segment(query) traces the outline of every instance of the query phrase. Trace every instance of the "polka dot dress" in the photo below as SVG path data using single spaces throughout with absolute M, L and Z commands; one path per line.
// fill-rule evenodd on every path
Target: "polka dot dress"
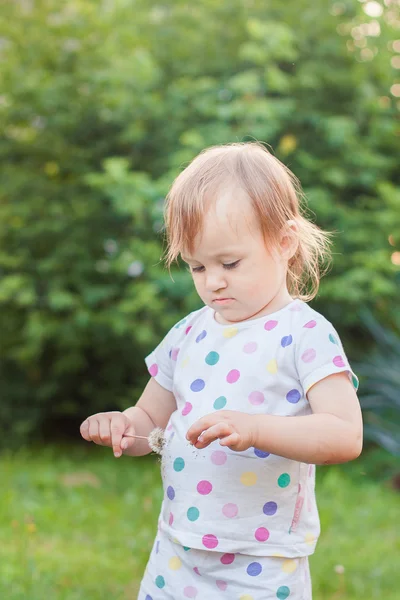
M 220 556 L 220 564 L 232 560 L 227 579 L 219 575 L 215 581 L 227 582 L 235 580 L 236 566 L 250 587 L 244 587 L 243 595 L 265 571 L 267 557 L 298 559 L 313 553 L 319 534 L 319 521 L 314 492 L 315 466 L 276 456 L 257 448 L 250 448 L 243 452 L 235 452 L 215 442 L 203 450 L 197 450 L 186 441 L 186 432 L 195 421 L 206 414 L 222 410 L 235 410 L 255 415 L 270 414 L 286 416 L 311 414 L 311 410 L 305 394 L 318 381 L 334 373 L 346 372 L 355 387 L 359 384 L 349 365 L 336 331 L 324 317 L 299 300 L 295 301 L 274 314 L 229 326 L 216 323 L 213 310 L 207 307 L 193 313 L 176 325 L 146 361 L 149 372 L 162 386 L 174 393 L 178 409 L 172 414 L 166 431 L 167 441 L 162 461 L 162 473 L 165 492 L 159 521 L 161 534 L 174 541 L 175 546 L 205 552 L 210 561 Z M 268 598 L 293 598 L 290 586 L 282 582 Z M 178 597 L 195 597 L 195 584 L 188 578 L 188 590 Z M 189 553 L 178 554 L 171 564 L 186 564 Z M 165 573 L 160 573 L 158 590 L 164 589 Z M 150 599 L 170 597 L 153 595 L 148 591 Z M 209 597 L 216 597 L 210 588 Z M 265 598 L 256 594 L 253 598 Z

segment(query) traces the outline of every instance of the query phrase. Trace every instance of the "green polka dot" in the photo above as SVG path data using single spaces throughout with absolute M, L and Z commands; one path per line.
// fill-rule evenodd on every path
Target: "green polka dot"
M 288 473 L 284 473 L 280 475 L 278 479 L 278 483 L 279 487 L 284 488 L 288 486 L 290 482 L 290 476 Z
M 196 521 L 199 517 L 199 510 L 195 507 L 190 507 L 187 512 L 187 516 L 190 521 Z
M 352 376 L 352 381 L 353 385 L 356 390 L 358 389 L 358 384 L 359 386 L 357 378 L 353 375 Z
M 226 405 L 227 401 L 226 397 L 222 396 L 219 396 L 215 401 L 213 407 L 214 405 L 214 409 L 218 410 L 223 408 Z
M 220 357 L 218 353 L 214 351 L 212 351 L 206 356 L 205 361 L 208 365 L 212 366 L 218 363 Z
M 179 472 L 183 470 L 185 466 L 185 462 L 183 458 L 179 457 L 174 460 L 173 467 L 176 472 Z
M 156 586 L 161 589 L 162 588 L 165 586 L 165 582 L 164 577 L 160 576 L 157 576 L 155 582 Z
M 183 546 L 184 551 L 189 551 L 190 549 L 190 547 Z
M 290 594 L 290 590 L 289 587 L 285 586 L 280 586 L 277 591 L 276 595 L 279 600 L 286 600 Z
M 333 335 L 334 334 L 329 334 L 329 340 L 333 343 L 337 345 L 338 345 L 338 343 L 336 339 Z

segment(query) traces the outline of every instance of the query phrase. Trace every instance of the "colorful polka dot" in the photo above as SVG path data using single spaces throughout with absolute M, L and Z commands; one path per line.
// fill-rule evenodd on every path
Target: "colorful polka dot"
M 218 465 L 224 465 L 227 459 L 227 455 L 226 452 L 218 450 L 219 451 L 214 451 L 211 455 L 211 460 L 213 464 Z
M 273 320 L 269 320 L 264 324 L 264 328 L 266 331 L 270 331 L 272 330 L 277 326 L 278 322 L 279 321 Z
M 286 600 L 290 594 L 290 590 L 289 587 L 285 586 L 280 586 L 277 591 L 276 594 L 278 600 Z
M 200 514 L 198 508 L 196 507 L 190 507 L 187 511 L 187 518 L 191 521 L 193 522 L 197 520 L 198 519 Z
M 238 332 L 238 331 L 237 327 L 229 327 L 225 329 L 224 330 L 223 334 L 225 338 L 231 338 L 235 336 Z
M 212 534 L 207 534 L 203 536 L 202 541 L 203 545 L 207 548 L 212 549 L 217 547 L 219 542 L 216 536 Z
M 268 540 L 269 536 L 270 535 L 268 530 L 262 526 L 255 531 L 255 537 L 257 541 L 264 542 Z
M 227 401 L 226 397 L 222 396 L 220 396 L 215 400 L 213 405 L 214 407 L 214 409 L 219 410 L 223 408 L 226 405 Z
M 257 457 L 261 458 L 265 458 L 271 455 L 269 454 L 271 453 L 266 452 L 256 448 L 254 448 L 254 453 Z
M 192 328 L 192 326 L 188 326 L 185 331 L 185 335 L 189 335 L 188 334 Z
M 258 576 L 262 571 L 262 567 L 260 563 L 256 562 L 253 562 L 248 565 L 247 570 L 248 575 L 253 576 Z
M 314 320 L 312 320 L 308 322 L 302 327 L 305 328 L 314 328 L 317 324 L 318 323 Z
M 281 340 L 281 345 L 283 348 L 287 347 L 291 345 L 293 341 L 293 339 L 292 335 L 287 335 L 289 336 L 284 336 Z
M 170 511 L 169 520 L 169 525 L 172 526 L 174 519 L 173 513 L 171 512 Z
M 238 507 L 236 504 L 232 503 L 228 503 L 223 506 L 222 511 L 224 515 L 228 518 L 233 518 L 237 516 L 238 512 Z
M 329 334 L 329 339 L 331 342 L 332 343 L 338 345 L 338 342 L 336 338 L 333 334 Z
M 199 571 L 198 567 L 194 567 L 193 570 L 197 575 L 201 576 L 200 572 Z
M 236 369 L 232 369 L 228 374 L 226 378 L 227 382 L 231 384 L 237 382 L 240 377 L 240 372 Z
M 159 552 L 160 541 L 158 540 L 156 543 L 156 554 L 160 553 Z
M 314 534 L 310 533 L 307 533 L 305 536 L 305 542 L 309 545 L 313 545 L 315 541 L 315 537 Z
M 243 352 L 247 353 L 245 354 L 250 354 L 255 352 L 256 351 L 258 346 L 256 342 L 248 342 L 243 348 Z
M 284 561 L 282 565 L 282 569 L 285 573 L 290 574 L 296 571 L 298 564 L 298 563 L 297 559 L 288 559 Z
M 156 586 L 160 589 L 162 589 L 165 585 L 165 581 L 164 577 L 163 577 L 159 575 L 159 576 L 156 577 L 155 582 Z
M 171 359 L 174 361 L 176 361 L 180 350 L 179 348 L 173 348 L 171 351 Z
M 225 565 L 228 565 L 233 563 L 235 559 L 235 554 L 233 553 L 226 553 L 220 558 L 220 562 Z
M 188 415 L 191 411 L 193 407 L 191 403 L 187 402 L 186 401 L 185 405 L 182 410 L 182 415 L 184 416 Z
M 315 359 L 316 355 L 316 350 L 312 348 L 311 348 L 309 349 L 308 349 L 302 354 L 301 359 L 303 362 L 308 363 L 312 362 Z
M 169 560 L 169 568 L 172 570 L 177 570 L 181 568 L 182 564 L 181 560 L 176 555 Z
M 294 404 L 298 403 L 301 397 L 301 393 L 296 389 L 292 389 L 287 393 L 286 398 L 288 402 Z
M 189 357 L 185 357 L 185 358 L 181 363 L 182 368 L 185 368 L 189 363 Z
M 191 548 L 189 547 L 183 546 L 184 551 L 186 552 L 191 550 Z
M 342 356 L 338 355 L 333 358 L 333 362 L 336 367 L 345 367 L 345 364 Z
M 194 392 L 198 392 L 203 390 L 205 386 L 205 384 L 204 380 L 200 379 L 195 379 L 190 386 L 190 389 Z
M 255 485 L 257 481 L 257 474 L 254 472 L 245 472 L 241 474 L 240 480 L 242 484 L 249 487 Z
M 259 391 L 254 391 L 250 393 L 248 399 L 251 404 L 256 406 L 262 404 L 264 401 L 264 395 Z
M 278 479 L 278 483 L 279 487 L 283 488 L 287 487 L 290 483 L 290 476 L 288 473 L 284 473 L 280 475 Z
M 153 598 L 149 595 L 147 594 L 145 598 L 145 600 L 153 600 Z
M 152 377 L 155 377 L 158 373 L 158 365 L 155 363 L 149 367 L 149 372 Z
M 225 591 L 227 588 L 227 582 L 222 580 L 217 580 L 216 583 L 217 587 L 222 591 Z
M 356 376 L 352 374 L 351 376 L 352 382 L 353 385 L 356 390 L 358 389 L 359 384 L 358 380 Z
M 212 351 L 208 353 L 205 359 L 205 361 L 208 365 L 213 366 L 217 364 L 219 360 L 220 357 L 218 353 L 214 351 Z
M 194 586 L 186 586 L 184 589 L 184 593 L 185 597 L 190 598 L 196 598 L 198 591 Z
M 201 480 L 197 485 L 197 491 L 202 495 L 208 495 L 212 490 L 212 483 L 206 480 Z
M 254 597 L 248 594 L 245 594 L 240 596 L 239 600 L 254 600 Z
M 183 458 L 182 457 L 178 457 L 174 460 L 173 467 L 176 472 L 179 472 L 183 470 L 185 466 L 185 462 Z
M 268 516 L 270 516 L 274 515 L 277 511 L 277 505 L 275 502 L 271 501 L 268 502 L 263 505 L 263 513 Z
M 266 368 L 268 372 L 272 374 L 276 374 L 278 370 L 278 367 L 276 359 L 273 359 L 269 361 Z
M 207 335 L 207 333 L 204 329 L 197 337 L 196 339 L 196 343 L 198 343 L 204 339 Z
M 175 497 L 175 491 L 173 487 L 172 486 L 168 486 L 167 491 L 167 495 L 170 500 L 173 500 Z

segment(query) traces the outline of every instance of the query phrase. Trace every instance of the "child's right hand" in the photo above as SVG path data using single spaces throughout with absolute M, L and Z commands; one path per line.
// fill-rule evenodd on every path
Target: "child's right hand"
M 97 413 L 87 418 L 80 426 L 80 432 L 83 438 L 88 441 L 92 441 L 96 444 L 111 447 L 116 457 L 120 457 L 122 454 L 121 442 L 124 441 L 123 450 L 130 448 L 134 444 L 135 439 L 131 437 L 123 437 L 135 435 L 135 431 L 131 421 L 124 413 L 117 411 L 109 411 L 111 412 Z

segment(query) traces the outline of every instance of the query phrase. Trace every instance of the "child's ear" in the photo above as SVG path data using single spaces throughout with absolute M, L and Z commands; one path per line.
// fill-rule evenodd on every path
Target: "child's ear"
M 288 220 L 283 227 L 281 231 L 280 244 L 280 251 L 281 255 L 284 259 L 289 260 L 293 257 L 297 250 L 299 241 L 298 238 L 298 227 L 297 223 L 293 220 Z

